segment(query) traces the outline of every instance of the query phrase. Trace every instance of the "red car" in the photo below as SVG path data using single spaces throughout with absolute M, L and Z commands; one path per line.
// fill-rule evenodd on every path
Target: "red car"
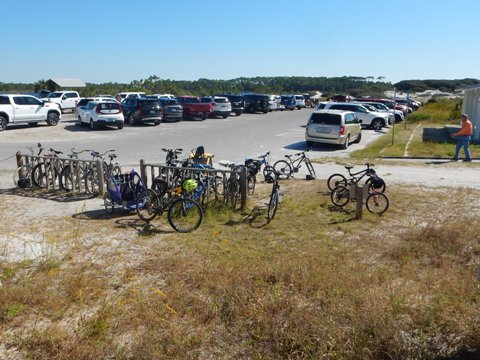
M 199 118 L 203 120 L 207 119 L 210 114 L 212 110 L 211 105 L 206 103 L 202 103 L 199 97 L 195 96 L 180 96 L 176 98 L 178 102 L 182 107 L 183 109 L 183 118 L 185 119 L 189 118 L 194 119 Z

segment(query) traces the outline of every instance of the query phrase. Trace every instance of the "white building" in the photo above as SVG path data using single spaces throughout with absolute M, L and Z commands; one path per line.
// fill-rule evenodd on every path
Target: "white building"
M 468 114 L 469 117 L 472 122 L 474 129 L 473 140 L 480 141 L 480 84 L 477 84 L 464 88 L 464 97 L 462 109 L 462 113 Z

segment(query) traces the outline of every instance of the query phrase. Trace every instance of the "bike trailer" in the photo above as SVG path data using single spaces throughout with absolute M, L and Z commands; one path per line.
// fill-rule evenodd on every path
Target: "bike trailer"
M 107 190 L 113 204 L 121 206 L 129 210 L 136 210 L 136 205 L 137 197 L 140 192 L 146 189 L 146 187 L 138 173 L 133 170 L 127 173 L 116 175 L 110 175 L 107 180 Z

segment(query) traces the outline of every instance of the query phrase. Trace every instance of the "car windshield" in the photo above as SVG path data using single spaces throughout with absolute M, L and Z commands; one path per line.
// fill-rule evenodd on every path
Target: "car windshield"
M 340 125 L 341 123 L 341 115 L 336 114 L 322 113 L 312 113 L 310 122 L 315 124 L 336 125 Z
M 106 102 L 98 105 L 101 110 L 117 110 L 121 107 L 120 106 L 118 103 L 114 102 Z
M 58 98 L 62 96 L 62 93 L 60 92 L 53 92 L 55 93 L 50 93 L 48 96 L 48 98 Z
M 197 98 L 184 98 L 184 103 L 200 103 L 200 100 Z
M 282 96 L 281 98 L 282 102 L 283 100 L 287 100 L 288 101 L 293 99 L 293 97 L 291 96 Z
M 235 102 L 242 101 L 242 97 L 240 96 L 229 96 L 230 100 L 231 101 Z
M 168 105 L 178 105 L 177 101 L 173 99 L 160 99 L 160 102 L 163 106 Z
M 142 106 L 146 106 L 159 105 L 159 101 L 157 100 L 148 100 L 144 99 L 142 100 L 138 100 L 138 104 Z
M 202 98 L 201 101 L 203 103 L 210 103 L 211 102 L 211 98 Z
M 229 101 L 225 98 L 215 98 L 215 102 L 218 103 L 226 103 Z

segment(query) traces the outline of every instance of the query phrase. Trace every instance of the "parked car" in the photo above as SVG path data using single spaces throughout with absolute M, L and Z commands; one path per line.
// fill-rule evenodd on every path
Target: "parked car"
M 108 125 L 115 126 L 119 129 L 123 129 L 124 125 L 124 116 L 122 107 L 117 101 L 90 101 L 85 106 L 81 106 L 76 110 L 78 111 L 77 124 L 82 127 L 85 123 L 89 124 L 91 129 L 95 129 L 100 126 L 104 126 Z
M 281 104 L 283 104 L 286 110 L 287 109 L 292 110 L 296 109 L 297 105 L 295 99 L 293 95 L 282 95 L 281 98 Z
M 88 102 L 93 101 L 106 101 L 115 102 L 119 103 L 112 97 L 99 96 L 95 97 L 81 98 L 76 105 L 76 112 L 78 115 L 78 111 L 79 107 L 86 106 Z
M 237 116 L 241 115 L 244 111 L 244 101 L 242 96 L 237 94 L 218 94 L 215 96 L 222 96 L 228 98 L 231 104 L 231 111 Z
M 278 109 L 278 105 L 277 100 L 275 95 L 270 95 L 269 98 L 268 107 L 269 105 L 269 111 L 276 111 Z
M 355 112 L 356 116 L 362 121 L 362 126 L 369 127 L 376 130 L 379 130 L 384 127 L 388 124 L 388 114 L 377 112 L 370 111 L 360 104 L 358 103 L 345 103 L 331 102 L 324 105 L 324 109 L 340 110 L 349 111 Z
M 393 109 L 389 109 L 387 106 L 382 103 L 378 102 L 363 102 L 360 104 L 368 104 L 376 108 L 377 110 L 375 111 L 384 112 L 388 112 L 389 114 L 393 114 L 395 123 L 400 122 L 404 120 L 404 114 L 402 111 Z
M 294 97 L 297 109 L 305 108 L 305 99 L 303 95 L 294 95 Z
M 177 99 L 178 103 L 182 106 L 183 110 L 183 118 L 186 119 L 190 118 L 195 119 L 201 118 L 200 119 L 204 120 L 210 115 L 211 109 L 210 104 L 205 104 L 201 102 L 199 97 L 195 96 L 190 96 L 187 95 L 183 96 L 178 96 Z
M 47 101 L 49 102 L 58 104 L 62 112 L 66 110 L 70 110 L 75 111 L 76 105 L 81 98 L 78 92 L 74 91 L 57 91 L 49 94 L 48 97 L 42 99 L 43 101 Z
M 230 102 L 227 97 L 211 96 L 206 96 L 201 98 L 201 102 L 205 104 L 210 104 L 211 108 L 210 116 L 213 117 L 222 116 L 220 117 L 226 118 L 229 116 L 232 110 Z
M 305 103 L 305 107 L 313 108 L 315 105 L 315 104 L 310 94 L 303 94 L 304 99 Z
M 350 102 L 356 99 L 353 97 L 349 95 L 336 94 L 334 95 L 328 99 L 329 101 L 336 102 Z
M 154 94 L 151 96 L 154 96 L 160 98 L 164 98 L 175 99 L 175 96 L 172 94 Z
M 175 122 L 182 120 L 183 116 L 183 108 L 180 106 L 175 98 L 165 98 L 161 97 L 157 100 L 159 100 L 163 113 L 163 120 L 166 121 L 177 121 Z
M 372 112 L 379 112 L 388 114 L 388 125 L 392 125 L 395 121 L 395 117 L 394 114 L 389 112 L 390 111 L 385 111 L 377 109 L 375 106 L 371 105 L 371 103 L 359 103 L 363 106 L 368 110 Z M 384 105 L 379 103 L 378 103 L 380 105 Z
M 21 94 L 4 94 L 0 96 L 0 131 L 6 130 L 8 125 L 22 124 L 35 125 L 44 120 L 49 126 L 56 126 L 61 119 L 61 113 L 58 103 L 53 103 L 45 102 L 33 96 Z
M 361 120 L 359 120 L 354 112 L 339 110 L 319 110 L 313 112 L 310 116 L 306 127 L 305 138 L 308 146 L 312 146 L 316 143 L 320 143 L 340 145 L 343 149 L 347 149 L 351 142 L 359 143 L 361 140 Z
M 269 109 L 268 105 L 269 99 L 270 99 L 268 95 L 262 94 L 244 94 L 243 97 L 245 104 L 245 110 L 251 113 L 261 112 L 266 113 L 268 113 Z
M 123 100 L 121 104 L 123 108 L 125 121 L 130 125 L 133 125 L 137 123 L 142 123 L 153 122 L 155 126 L 160 124 L 163 118 L 163 113 L 160 104 L 159 100 L 140 97 L 129 96 Z
M 117 101 L 121 102 L 128 97 L 146 97 L 146 94 L 143 92 L 121 92 L 116 95 L 115 98 Z

